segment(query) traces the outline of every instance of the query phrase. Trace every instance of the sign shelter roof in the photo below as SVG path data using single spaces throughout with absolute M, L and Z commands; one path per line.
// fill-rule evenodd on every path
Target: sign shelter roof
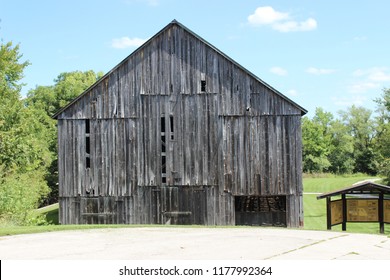
M 385 185 L 378 184 L 370 181 L 364 181 L 364 182 L 348 187 L 319 195 L 318 194 L 317 199 L 321 199 L 334 196 L 341 195 L 361 194 L 365 195 L 374 194 L 390 194 L 390 187 Z

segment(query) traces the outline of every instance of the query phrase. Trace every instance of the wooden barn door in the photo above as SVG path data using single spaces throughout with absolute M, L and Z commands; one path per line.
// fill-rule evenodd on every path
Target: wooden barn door
M 197 224 L 201 225 L 206 223 L 206 193 L 203 187 L 180 186 L 174 187 L 161 187 L 162 195 L 162 222 L 165 224 L 180 224 L 184 225 L 188 224 Z

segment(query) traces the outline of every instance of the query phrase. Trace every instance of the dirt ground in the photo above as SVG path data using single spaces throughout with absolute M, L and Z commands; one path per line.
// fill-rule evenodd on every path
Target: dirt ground
M 71 260 L 157 260 L 241 260 L 277 260 L 281 259 L 310 260 L 354 259 L 365 260 L 390 260 L 390 238 L 384 235 L 357 234 L 344 232 L 322 231 L 313 231 L 273 228 L 253 227 L 222 228 L 158 227 L 141 227 L 136 228 L 101 229 L 54 232 L 0 237 L 0 259 L 17 260 L 44 259 Z

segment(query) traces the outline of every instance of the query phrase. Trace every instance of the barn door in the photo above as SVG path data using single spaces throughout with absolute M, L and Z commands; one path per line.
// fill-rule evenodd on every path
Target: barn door
M 162 222 L 165 224 L 180 224 L 184 225 L 188 224 L 205 224 L 206 218 L 206 194 L 205 190 L 201 187 L 196 187 L 182 186 L 178 187 L 165 187 L 161 189 L 162 193 Z

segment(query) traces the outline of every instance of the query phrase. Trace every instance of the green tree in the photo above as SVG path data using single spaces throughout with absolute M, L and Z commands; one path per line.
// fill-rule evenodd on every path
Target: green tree
M 330 152 L 328 158 L 331 164 L 329 168 L 329 171 L 336 174 L 349 174 L 353 173 L 355 162 L 353 155 L 354 151 L 353 138 L 349 133 L 348 127 L 339 120 L 337 119 L 332 122 L 330 129 L 331 139 L 331 145 Z
M 104 75 L 102 72 L 95 73 L 92 69 L 84 72 L 80 71 L 67 72 L 59 74 L 57 78 L 54 81 L 55 84 L 51 86 L 38 86 L 28 92 L 25 102 L 26 106 L 30 107 L 31 106 L 44 110 L 48 116 L 52 116 L 56 112 L 82 93 Z
M 379 155 L 378 159 L 379 171 L 380 174 L 385 176 L 386 183 L 390 185 L 390 89 L 384 89 L 381 97 L 375 100 L 377 104 L 377 110 L 376 125 L 377 123 L 376 130 L 377 133 L 375 139 L 375 149 Z
M 372 175 L 376 175 L 378 169 L 377 156 L 373 146 L 373 142 L 376 132 L 375 123 L 372 118 L 372 111 L 364 108 L 353 105 L 346 111 L 340 111 L 341 120 L 348 128 L 348 132 L 353 138 L 353 144 L 354 148 L 353 157 L 355 161 L 354 172 L 360 172 Z
M 328 170 L 331 165 L 328 156 L 331 151 L 331 142 L 330 125 L 333 119 L 333 114 L 326 112 L 321 108 L 316 108 L 315 115 L 311 121 L 308 117 L 303 117 L 302 124 L 303 158 L 303 171 L 313 173 L 329 171 Z
M 51 160 L 51 154 L 46 143 L 51 137 L 45 133 L 45 128 L 35 116 L 34 112 L 24 107 L 20 97 L 20 91 L 23 85 L 21 81 L 25 67 L 29 65 L 28 61 L 20 62 L 22 56 L 19 51 L 19 45 L 13 46 L 11 41 L 5 44 L 0 43 L 0 222 L 10 222 L 20 224 L 24 224 L 29 223 L 31 210 L 37 206 L 41 198 L 47 194 L 48 188 L 43 178 L 45 170 Z

